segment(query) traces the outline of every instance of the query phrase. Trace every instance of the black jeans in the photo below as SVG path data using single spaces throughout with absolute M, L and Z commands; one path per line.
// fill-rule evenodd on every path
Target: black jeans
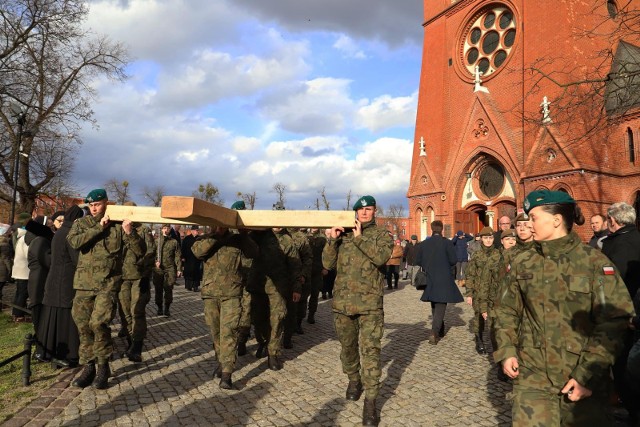
M 28 297 L 28 280 L 15 279 L 16 289 L 13 304 L 26 309 L 26 305 Z M 12 310 L 12 315 L 16 317 L 24 317 L 28 315 L 26 312 L 14 307 Z
M 440 332 L 444 325 L 444 318 L 446 310 L 447 303 L 443 303 L 431 302 L 432 314 L 432 329 L 434 336 L 438 336 Z
M 394 286 L 397 287 L 398 286 L 399 276 L 399 265 L 387 265 L 386 275 L 386 279 L 388 288 L 391 288 L 392 284 L 392 277 L 393 275 L 394 282 Z

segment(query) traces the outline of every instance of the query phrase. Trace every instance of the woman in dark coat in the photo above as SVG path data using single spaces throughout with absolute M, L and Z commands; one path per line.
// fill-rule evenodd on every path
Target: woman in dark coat
M 73 280 L 78 258 L 78 251 L 72 248 L 67 241 L 67 236 L 74 221 L 83 216 L 83 210 L 76 206 L 72 206 L 65 214 L 63 223 L 54 236 L 52 242 L 52 266 L 46 281 L 43 302 L 42 320 L 37 334 L 45 350 L 44 358 L 52 358 L 67 363 L 60 363 L 60 365 L 76 365 L 78 361 L 79 338 L 77 328 L 71 317 L 72 302 L 75 294 L 73 287 Z
M 425 271 L 427 278 L 427 285 L 421 297 L 421 301 L 431 302 L 433 318 L 432 325 L 432 334 L 429 338 L 429 343 L 435 345 L 444 335 L 445 330 L 444 323 L 444 317 L 447 303 L 456 303 L 463 302 L 463 298 L 455 282 L 455 268 L 457 261 L 456 252 L 452 242 L 442 236 L 443 225 L 441 221 L 436 220 L 431 224 L 433 235 L 418 245 L 416 256 L 416 263 Z
M 199 227 L 197 226 L 191 226 L 191 233 L 182 239 L 181 251 L 183 259 L 183 276 L 185 280 L 185 289 L 197 292 L 199 289 L 202 276 L 203 265 L 202 261 L 196 258 L 192 252 L 191 248 L 197 239 Z
M 53 236 L 53 232 L 48 226 L 44 225 L 45 221 L 45 217 L 38 217 L 26 223 L 26 229 L 25 242 L 28 246 L 28 251 L 27 256 L 29 272 L 28 277 L 28 288 L 29 302 L 28 307 L 32 312 L 32 322 L 34 326 L 34 331 L 38 331 L 41 319 L 42 305 L 45 284 L 51 264 L 51 240 Z M 36 347 L 36 358 L 41 359 L 43 358 L 42 348 L 38 340 Z

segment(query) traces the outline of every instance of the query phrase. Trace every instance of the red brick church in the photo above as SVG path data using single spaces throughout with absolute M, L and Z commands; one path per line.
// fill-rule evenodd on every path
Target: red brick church
M 539 188 L 569 192 L 579 203 L 588 221 L 576 230 L 585 238 L 592 234 L 588 222 L 591 215 L 598 212 L 606 213 L 606 207 L 614 202 L 625 201 L 640 208 L 640 1 L 590 0 L 582 2 L 551 0 L 529 1 L 525 0 L 425 0 L 423 58 L 409 190 L 409 224 L 407 232 L 423 239 L 430 233 L 430 222 L 439 218 L 445 225 L 445 234 L 450 236 L 458 230 L 477 232 L 484 224 L 496 228 L 498 218 L 504 214 L 514 218 L 528 192 Z

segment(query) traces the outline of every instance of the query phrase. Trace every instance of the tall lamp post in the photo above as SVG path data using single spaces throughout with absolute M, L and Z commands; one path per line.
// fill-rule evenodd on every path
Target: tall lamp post
M 12 201 L 11 204 L 10 225 L 14 225 L 14 222 L 17 197 L 17 188 L 19 176 L 19 160 L 23 149 L 22 145 L 23 129 L 26 122 L 26 112 L 16 104 L 12 104 L 11 108 L 17 120 L 18 125 L 17 144 L 17 151 L 15 157 Z

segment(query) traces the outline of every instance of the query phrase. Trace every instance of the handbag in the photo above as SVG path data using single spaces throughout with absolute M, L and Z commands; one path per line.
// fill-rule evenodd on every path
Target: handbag
M 427 276 L 425 272 L 421 269 L 416 273 L 414 284 L 415 283 L 416 290 L 422 290 L 426 289 L 427 285 Z

